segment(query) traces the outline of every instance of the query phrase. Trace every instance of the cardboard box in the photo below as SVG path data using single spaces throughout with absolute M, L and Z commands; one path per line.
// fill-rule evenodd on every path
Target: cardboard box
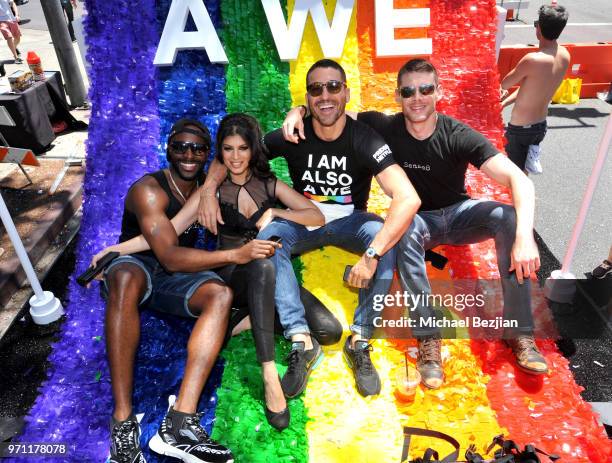
M 19 70 L 8 76 L 9 83 L 11 88 L 11 91 L 16 92 L 21 92 L 32 86 L 34 82 L 33 77 L 31 71 L 23 71 Z

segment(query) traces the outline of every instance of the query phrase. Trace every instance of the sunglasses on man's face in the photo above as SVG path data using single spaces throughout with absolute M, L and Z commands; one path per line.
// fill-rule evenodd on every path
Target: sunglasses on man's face
M 402 98 L 409 98 L 415 95 L 418 89 L 419 93 L 424 96 L 430 95 L 434 92 L 435 88 L 435 84 L 422 84 L 417 87 L 413 86 L 407 86 L 399 88 L 399 92 Z
M 309 95 L 313 97 L 317 97 L 322 95 L 324 88 L 327 88 L 328 93 L 333 94 L 337 94 L 347 85 L 343 82 L 335 80 L 331 80 L 325 83 L 319 82 L 315 82 L 307 85 L 306 89 Z
M 537 28 L 539 24 L 539 21 L 537 20 L 535 20 L 534 23 L 533 22 L 535 28 Z
M 170 143 L 170 147 L 173 152 L 179 154 L 184 154 L 190 149 L 194 156 L 205 156 L 209 149 L 208 145 L 206 144 L 178 141 L 174 141 Z

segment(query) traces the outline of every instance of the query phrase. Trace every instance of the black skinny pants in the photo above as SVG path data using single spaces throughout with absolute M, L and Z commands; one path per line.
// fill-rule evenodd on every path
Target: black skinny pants
M 258 362 L 274 361 L 275 357 L 274 335 L 283 333 L 274 304 L 275 280 L 275 270 L 272 261 L 268 259 L 257 259 L 246 264 L 226 266 L 216 272 L 227 282 L 234 292 L 233 307 L 226 338 L 227 343 L 234 327 L 246 317 L 250 315 Z M 332 313 L 313 295 L 304 288 L 300 288 L 300 296 L 305 308 L 307 322 L 313 336 L 322 345 L 334 344 L 340 340 L 342 333 L 342 326 Z

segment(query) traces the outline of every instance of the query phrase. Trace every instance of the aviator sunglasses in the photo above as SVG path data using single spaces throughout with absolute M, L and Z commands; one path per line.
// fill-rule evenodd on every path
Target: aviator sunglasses
M 417 91 L 417 87 L 413 86 L 400 87 L 399 92 L 402 98 L 409 98 L 415 95 Z M 418 86 L 418 90 L 421 95 L 426 96 L 430 95 L 434 92 L 435 88 L 435 84 L 422 84 Z
M 325 83 L 319 82 L 315 82 L 307 85 L 306 89 L 309 95 L 313 97 L 317 97 L 322 95 L 324 86 L 327 90 L 329 94 L 338 94 L 346 84 L 343 82 L 335 80 L 331 80 Z
M 170 147 L 172 151 L 178 154 L 185 154 L 189 148 L 195 156 L 203 156 L 207 153 L 209 148 L 207 144 L 196 143 L 190 142 L 176 141 L 170 142 Z

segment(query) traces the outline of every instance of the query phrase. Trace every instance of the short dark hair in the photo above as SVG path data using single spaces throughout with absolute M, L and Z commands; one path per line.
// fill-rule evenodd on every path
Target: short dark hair
M 341 65 L 335 61 L 330 59 L 321 59 L 314 63 L 309 69 L 306 75 L 306 84 L 308 84 L 308 80 L 310 75 L 315 69 L 320 68 L 332 68 L 340 72 L 343 83 L 347 81 L 346 73 Z
M 266 148 L 262 140 L 263 138 L 261 129 L 257 120 L 253 117 L 244 113 L 232 113 L 225 116 L 221 121 L 217 132 L 216 141 L 216 156 L 219 162 L 223 163 L 223 154 L 222 149 L 223 141 L 227 136 L 238 135 L 242 137 L 251 150 L 251 158 L 249 162 L 249 167 L 254 175 L 260 178 L 270 177 L 272 174 L 267 159 L 266 152 Z
M 424 59 L 419 58 L 415 58 L 410 60 L 403 65 L 398 72 L 397 81 L 397 85 L 399 89 L 401 83 L 401 79 L 404 74 L 413 72 L 432 73 L 434 74 L 435 84 L 438 85 L 439 80 L 437 71 L 434 65 L 430 62 Z
M 565 7 L 558 5 L 553 6 L 549 5 L 542 5 L 539 9 L 538 24 L 540 28 L 540 32 L 543 37 L 548 40 L 556 40 L 560 35 L 567 23 L 569 15 Z

